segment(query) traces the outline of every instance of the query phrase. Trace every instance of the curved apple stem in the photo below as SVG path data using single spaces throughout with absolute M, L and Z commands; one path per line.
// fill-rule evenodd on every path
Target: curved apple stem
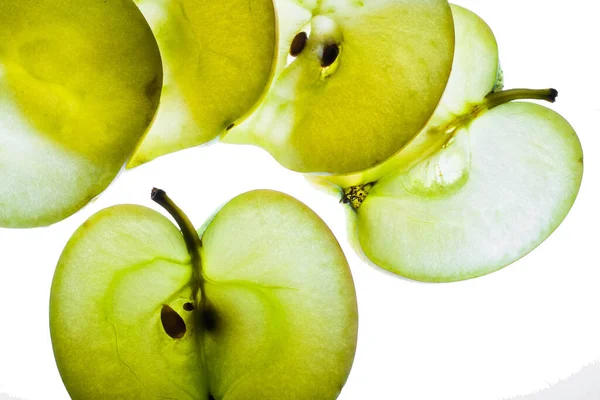
M 169 197 L 163 189 L 152 188 L 151 199 L 165 209 L 176 221 L 180 228 L 189 253 L 191 257 L 192 266 L 194 279 L 196 283 L 194 298 L 197 300 L 198 290 L 203 298 L 204 294 L 203 280 L 201 272 L 201 265 L 200 250 L 202 242 L 193 225 L 187 216 Z
M 559 92 L 555 89 L 544 89 L 540 90 L 524 89 L 512 89 L 508 90 L 490 93 L 485 99 L 485 103 L 488 110 L 492 109 L 506 103 L 517 100 L 538 100 L 547 101 L 553 103 L 555 102 Z

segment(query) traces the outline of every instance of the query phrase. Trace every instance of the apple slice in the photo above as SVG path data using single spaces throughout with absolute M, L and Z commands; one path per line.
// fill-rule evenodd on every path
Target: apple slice
M 162 53 L 165 76 L 160 107 L 153 126 L 128 163 L 128 169 L 137 166 L 163 155 L 211 141 L 226 131 L 229 126 L 237 123 L 247 115 L 261 99 L 272 77 L 276 55 L 277 25 L 273 0 L 238 0 L 216 1 L 180 0 L 138 0 L 137 4 L 148 20 L 156 36 Z
M 170 212 L 182 228 L 182 233 L 163 215 L 141 206 L 123 205 L 106 209 L 91 217 L 72 237 L 61 256 L 52 285 L 50 316 L 52 342 L 58 367 L 68 392 L 74 400 L 94 397 L 128 399 L 170 398 L 175 399 L 336 399 L 351 369 L 357 338 L 357 308 L 354 287 L 347 262 L 334 236 L 319 217 L 297 200 L 278 192 L 256 191 L 241 195 L 222 207 L 207 225 L 201 241 L 187 218 L 161 190 L 155 190 L 152 198 Z
M 0 195 L 0 227 L 21 228 L 48 225 L 68 217 L 105 189 L 117 174 L 147 129 L 158 106 L 162 76 L 161 60 L 157 44 L 143 16 L 132 1 L 68 0 L 41 0 L 33 2 L 18 0 L 1 0 L 0 5 L 0 180 L 2 184 Z
M 223 140 L 230 143 L 254 144 L 266 148 L 283 166 L 297 171 L 339 174 L 364 170 L 384 161 L 406 144 L 424 127 L 439 102 L 450 75 L 454 49 L 454 29 L 449 3 L 444 0 L 376 0 L 367 2 L 334 0 L 302 2 L 278 0 L 275 8 L 286 10 L 286 14 L 301 8 L 288 26 L 282 18 L 281 26 L 286 27 L 280 35 L 280 48 L 285 48 L 292 57 L 289 65 L 283 66 L 281 57 L 275 79 L 265 99 L 255 113 L 245 122 L 229 131 Z M 302 27 L 292 35 L 289 26 Z
M 457 122 L 455 116 L 467 115 L 473 106 L 480 103 L 483 98 L 495 89 L 500 72 L 498 47 L 494 34 L 487 24 L 476 14 L 459 6 L 451 5 L 455 28 L 455 51 L 452 70 L 445 92 L 433 116 L 424 129 L 395 155 L 383 163 L 375 167 L 358 173 L 334 176 L 313 176 L 308 178 L 315 183 L 327 186 L 333 184 L 337 187 L 348 188 L 378 181 L 389 173 L 408 169 L 429 155 L 440 149 L 451 137 Z
M 481 276 L 505 267 L 530 252 L 549 236 L 563 221 L 574 202 L 581 183 L 583 171 L 583 155 L 579 140 L 572 127 L 554 111 L 533 103 L 509 103 L 494 107 L 495 101 L 504 102 L 513 92 L 499 92 L 487 99 L 490 111 L 485 112 L 457 131 L 453 142 L 408 171 L 390 175 L 375 184 L 356 213 L 359 242 L 366 255 L 379 266 L 412 279 L 435 282 L 457 281 Z

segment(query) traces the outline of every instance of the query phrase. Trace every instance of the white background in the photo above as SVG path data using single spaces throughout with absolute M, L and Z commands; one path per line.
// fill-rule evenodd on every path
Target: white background
M 53 271 L 61 251 L 74 230 L 95 211 L 119 203 L 135 203 L 153 207 L 148 194 L 153 186 L 164 188 L 199 227 L 215 208 L 241 192 L 259 188 L 271 188 L 291 194 L 313 208 L 332 228 L 347 254 L 355 278 L 360 310 L 360 337 L 354 368 L 340 399 L 404 399 L 499 400 L 544 389 L 600 360 L 600 263 L 598 259 L 600 208 L 600 129 L 597 122 L 600 116 L 600 51 L 600 6 L 597 0 L 552 1 L 548 0 L 461 0 L 456 2 L 480 14 L 495 31 L 500 47 L 507 88 L 524 87 L 536 88 L 557 87 L 561 95 L 553 107 L 570 121 L 580 135 L 585 154 L 585 174 L 583 186 L 573 210 L 557 232 L 531 254 L 506 269 L 483 278 L 455 284 L 432 285 L 406 281 L 361 261 L 346 241 L 345 210 L 334 198 L 313 189 L 301 176 L 283 169 L 263 150 L 221 144 L 189 150 L 122 174 L 102 196 L 76 215 L 52 227 L 25 231 L 0 229 L 0 400 L 5 394 L 21 399 L 68 399 L 54 362 L 48 328 L 48 299 Z M 548 389 L 534 399 L 541 400 L 562 398 L 588 400 L 600 398 L 600 367 L 587 367 L 587 374 L 560 396 Z

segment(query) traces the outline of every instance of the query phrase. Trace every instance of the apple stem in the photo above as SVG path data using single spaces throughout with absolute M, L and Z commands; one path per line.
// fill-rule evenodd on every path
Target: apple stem
M 487 109 L 490 110 L 503 104 L 517 100 L 538 100 L 547 101 L 553 103 L 555 102 L 559 92 L 555 89 L 543 89 L 539 90 L 527 89 L 512 89 L 510 90 L 500 91 L 491 93 L 485 97 Z
M 194 293 L 194 299 L 197 299 L 198 290 L 202 296 L 204 292 L 203 281 L 201 274 L 201 265 L 200 250 L 202 243 L 193 225 L 187 216 L 169 197 L 163 189 L 152 188 L 151 199 L 165 209 L 175 220 L 179 226 L 191 258 L 195 282 L 197 282 L 196 293 Z

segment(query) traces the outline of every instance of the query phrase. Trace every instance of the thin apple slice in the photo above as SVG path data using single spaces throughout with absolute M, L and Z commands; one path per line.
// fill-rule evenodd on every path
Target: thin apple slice
M 339 187 L 348 188 L 378 181 L 389 173 L 408 169 L 443 146 L 451 137 L 457 116 L 468 115 L 471 108 L 481 103 L 482 99 L 495 88 L 499 72 L 499 58 L 498 47 L 494 34 L 486 23 L 474 13 L 459 6 L 451 5 L 455 29 L 455 50 L 452 71 L 442 99 L 433 116 L 424 129 L 395 155 L 383 163 L 373 168 L 355 174 L 308 177 L 318 184 L 333 184 Z
M 357 340 L 357 308 L 353 282 L 347 262 L 338 243 L 323 221 L 304 205 L 287 195 L 270 191 L 256 191 L 241 195 L 224 206 L 207 225 L 201 242 L 187 218 L 162 191 L 154 191 L 154 199 L 173 215 L 182 228 L 181 232 L 161 214 L 141 206 L 114 206 L 93 216 L 74 234 L 62 254 L 53 281 L 50 305 L 50 320 L 53 348 L 59 370 L 69 394 L 75 400 L 93 398 L 100 392 L 103 398 L 128 399 L 255 399 L 274 400 L 283 398 L 332 400 L 338 397 L 352 365 Z M 91 359 L 97 367 L 88 368 Z
M 561 116 L 547 108 L 531 103 L 508 103 L 486 112 L 460 131 L 452 144 L 408 171 L 392 175 L 377 183 L 357 212 L 358 239 L 365 254 L 379 266 L 412 279 L 435 282 L 457 281 L 481 276 L 505 267 L 527 254 L 547 238 L 563 221 L 574 202 L 580 186 L 583 170 L 583 157 L 580 143 L 573 129 Z
M 150 124 L 159 102 L 162 72 L 159 50 L 150 28 L 132 1 L 69 0 L 61 1 L 43 0 L 32 2 L 17 0 L 1 0 L 0 5 L 0 180 L 2 184 L 0 195 L 0 226 L 18 228 L 48 225 L 68 217 L 105 189 L 117 174 Z
M 222 208 L 203 234 L 202 263 L 207 282 L 206 295 L 219 317 L 214 330 L 208 332 L 205 346 L 211 391 L 215 398 L 240 399 L 336 399 L 350 371 L 356 345 L 357 315 L 354 288 L 345 258 L 336 240 L 325 224 L 308 208 L 294 199 L 276 192 L 256 191 L 239 196 Z
M 138 5 L 148 20 L 157 38 L 162 55 L 165 74 L 161 103 L 155 122 L 127 165 L 129 169 L 164 155 L 211 141 L 226 131 L 229 126 L 237 123 L 247 115 L 261 99 L 272 77 L 276 55 L 277 25 L 273 0 L 229 0 L 225 1 L 173 0 L 138 0 Z
M 282 35 L 285 46 L 295 57 L 289 65 L 279 71 L 265 99 L 255 113 L 241 125 L 231 130 L 224 138 L 224 142 L 254 144 L 264 147 L 284 166 L 297 171 L 341 174 L 364 170 L 384 161 L 399 150 L 423 128 L 438 104 L 450 75 L 454 49 L 454 28 L 449 4 L 444 0 L 378 0 L 367 2 L 350 2 L 338 0 L 304 2 L 301 6 L 308 11 L 306 25 L 296 35 L 306 34 L 306 41 L 294 49 L 294 38 Z M 292 0 L 279 0 L 276 5 L 288 3 Z M 296 19 L 293 26 L 302 25 Z

